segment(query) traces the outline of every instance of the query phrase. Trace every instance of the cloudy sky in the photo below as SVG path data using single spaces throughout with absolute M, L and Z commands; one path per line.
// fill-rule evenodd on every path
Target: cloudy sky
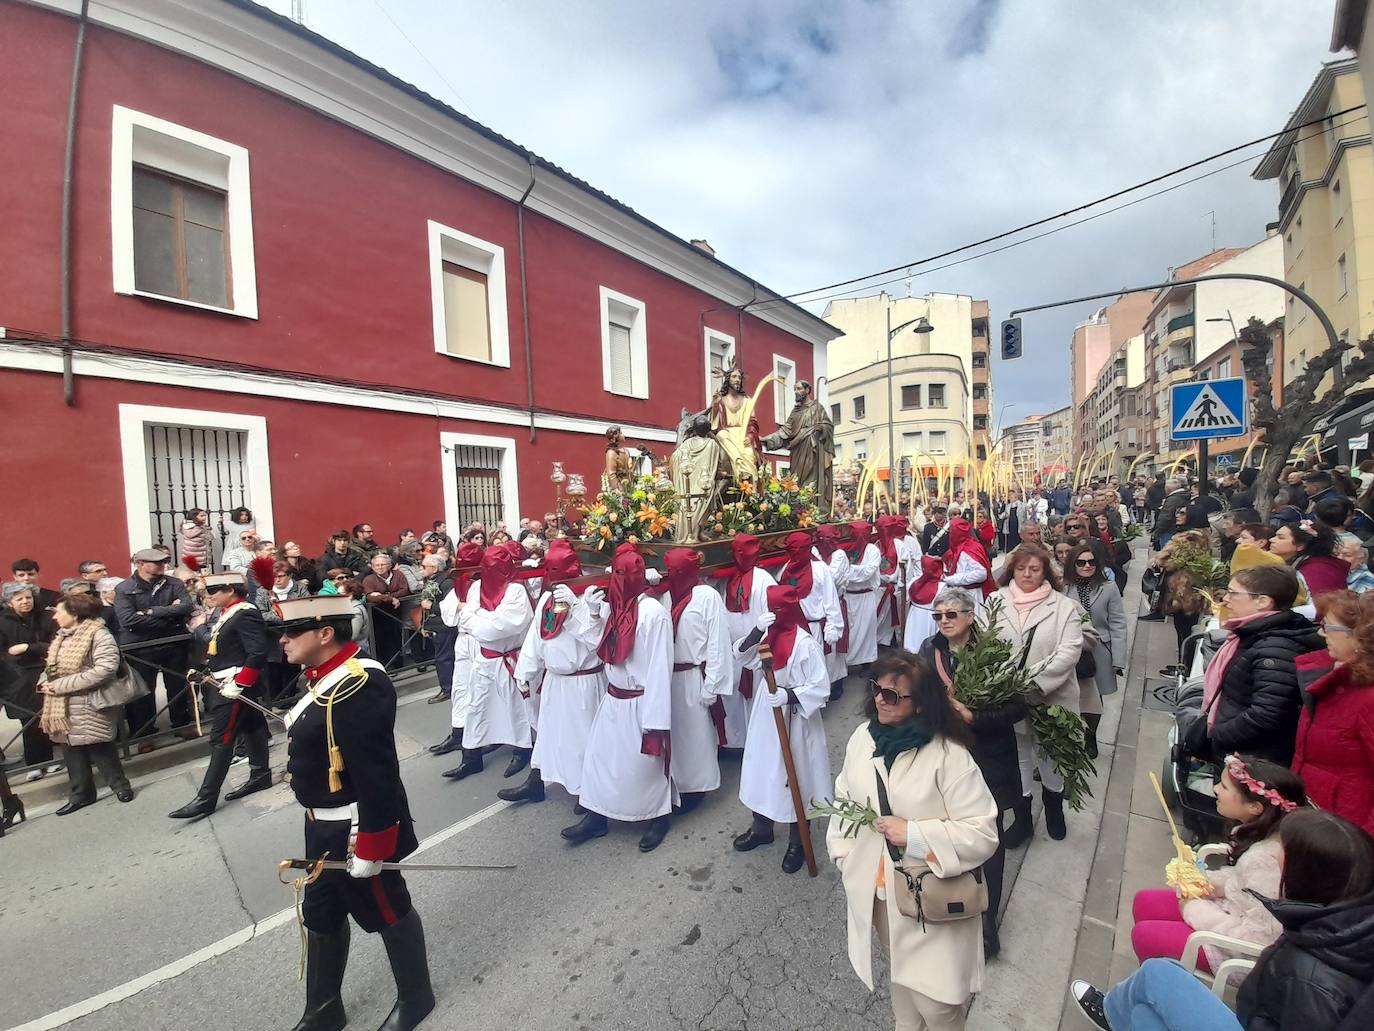
M 527 0 L 498 4 L 447 0 L 307 0 L 306 24 L 615 196 L 683 237 L 707 237 L 723 259 L 777 290 L 791 293 L 919 259 L 1065 209 L 1281 127 L 1328 54 L 1333 0 L 924 0 L 917 2 L 790 0 Z M 1263 145 L 1207 168 L 1244 158 L 1239 166 L 1039 241 L 911 278 L 912 292 L 947 291 L 988 298 L 996 319 L 1012 308 L 1155 280 L 1211 249 L 1214 213 L 1216 246 L 1251 245 L 1277 215 L 1278 185 L 1249 178 Z M 1027 359 L 993 369 L 998 409 L 1007 423 L 1068 403 L 1068 334 L 1093 308 L 1087 304 L 1026 319 Z M 289 14 L 291 0 L 267 0 L 268 6 Z M 886 288 L 905 294 L 905 279 Z

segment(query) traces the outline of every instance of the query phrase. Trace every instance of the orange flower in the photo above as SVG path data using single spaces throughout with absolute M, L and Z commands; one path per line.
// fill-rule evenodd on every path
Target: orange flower
M 610 539 L 612 532 L 609 526 L 602 526 L 599 531 L 601 536 L 606 539 Z
M 752 481 L 746 480 L 741 480 L 738 485 L 741 494 L 746 495 L 752 495 L 754 492 L 754 487 Z

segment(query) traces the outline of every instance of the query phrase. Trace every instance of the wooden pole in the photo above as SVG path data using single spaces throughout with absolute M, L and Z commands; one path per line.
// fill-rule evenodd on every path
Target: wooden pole
M 785 718 L 782 707 L 773 707 L 775 724 L 798 825 L 808 874 L 813 878 L 819 876 L 806 813 L 806 807 L 802 797 Z M 761 663 L 770 694 L 777 693 L 778 689 L 770 659 Z

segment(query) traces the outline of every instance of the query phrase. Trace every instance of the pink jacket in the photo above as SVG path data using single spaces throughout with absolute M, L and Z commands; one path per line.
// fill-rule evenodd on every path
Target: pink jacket
M 1250 889 L 1270 899 L 1279 898 L 1282 869 L 1282 851 L 1278 833 L 1248 847 L 1235 865 L 1206 872 L 1213 887 L 1213 898 L 1184 901 L 1181 910 L 1184 920 L 1195 930 L 1213 931 L 1263 946 L 1272 945 L 1283 929 L 1260 901 L 1245 889 Z M 1224 952 L 1213 946 L 1203 946 L 1213 971 L 1226 957 Z

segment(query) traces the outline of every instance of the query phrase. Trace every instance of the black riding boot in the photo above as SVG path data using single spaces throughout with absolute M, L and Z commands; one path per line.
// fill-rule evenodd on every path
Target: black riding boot
M 341 997 L 341 988 L 348 956 L 350 940 L 350 926 L 346 918 L 337 932 L 328 934 L 307 930 L 306 1007 L 303 1016 L 292 1031 L 342 1031 L 347 1021 Z
M 515 748 L 503 776 L 505 778 L 513 777 L 528 766 L 532 755 L 532 748 Z
M 650 852 L 657 848 L 662 842 L 670 828 L 671 820 L 667 814 L 656 818 L 651 822 L 641 839 L 638 846 L 641 852 Z
M 172 819 L 189 819 L 210 815 L 216 810 L 220 791 L 229 769 L 233 756 L 233 746 L 216 741 L 212 746 L 210 760 L 200 788 L 193 800 L 184 806 L 168 814 Z
M 438 744 L 430 746 L 428 750 L 431 754 L 441 755 L 460 750 L 462 746 L 463 728 L 459 727 L 454 727 L 447 738 Z
M 800 825 L 794 822 L 789 827 L 789 842 L 782 861 L 781 867 L 784 873 L 790 874 L 794 873 L 801 868 L 805 861 L 805 854 L 802 843 Z
M 1018 848 L 1027 842 L 1033 834 L 1033 824 L 1031 810 L 1032 796 L 1026 795 L 1021 797 L 1013 808 L 1014 822 L 1007 829 L 1004 839 L 1004 845 L 1007 850 Z
M 1042 788 L 1046 831 L 1052 840 L 1063 840 L 1067 833 L 1063 804 L 1063 796 L 1061 792 L 1054 792 Z
M 1085 714 L 1083 718 L 1086 724 L 1085 735 L 1086 750 L 1090 758 L 1098 758 L 1098 745 L 1097 732 L 1102 718 L 1101 714 Z
M 498 798 L 506 801 L 517 802 L 523 801 L 540 802 L 545 799 L 545 789 L 540 771 L 534 768 L 530 773 L 525 782 L 518 787 L 501 789 L 497 793 Z
M 248 779 L 238 788 L 227 792 L 224 797 L 226 801 L 232 801 L 271 787 L 273 782 L 269 762 L 269 750 L 270 736 L 266 726 L 256 728 L 244 737 L 250 770 Z
M 447 771 L 442 774 L 446 779 L 461 780 L 468 776 L 482 772 L 484 766 L 483 751 L 479 748 L 474 749 L 462 748 L 461 752 L 462 760 L 459 766 Z
M 983 940 L 985 959 L 994 959 L 1000 954 L 1000 940 L 995 913 L 990 906 L 982 915 Z
M 418 912 L 412 908 L 404 918 L 381 931 L 397 990 L 397 1001 L 378 1031 L 413 1031 L 434 1008 L 435 1000 L 431 985 L 424 934 Z

